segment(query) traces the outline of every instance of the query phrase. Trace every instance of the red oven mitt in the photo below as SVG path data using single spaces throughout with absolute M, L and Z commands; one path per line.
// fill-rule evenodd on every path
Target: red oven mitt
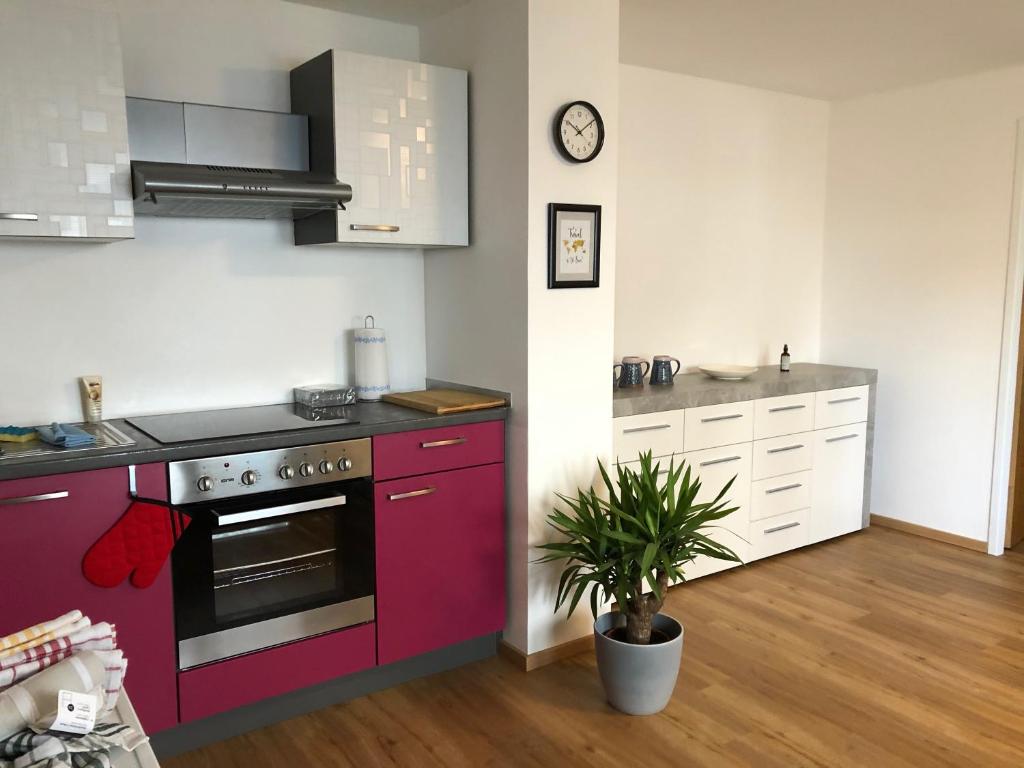
M 135 500 L 116 524 L 94 543 L 83 559 L 83 574 L 93 584 L 107 588 L 119 586 L 130 573 L 132 586 L 142 589 L 149 587 L 155 580 L 182 530 L 187 526 L 189 519 L 166 507 Z

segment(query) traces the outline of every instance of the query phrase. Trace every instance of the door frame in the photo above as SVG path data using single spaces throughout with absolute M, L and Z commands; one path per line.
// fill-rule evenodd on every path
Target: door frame
M 1009 484 L 1013 448 L 1022 310 L 1024 303 L 1024 119 L 1017 121 L 1017 138 L 1015 152 L 1015 167 L 1011 213 L 1011 226 L 1007 265 L 1002 338 L 990 501 L 988 554 L 999 555 L 1004 553 L 1009 506 Z

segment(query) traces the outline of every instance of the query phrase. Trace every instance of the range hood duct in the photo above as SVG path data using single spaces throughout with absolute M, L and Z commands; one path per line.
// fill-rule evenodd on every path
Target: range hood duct
M 344 209 L 344 204 L 352 200 L 352 187 L 329 175 L 303 171 L 141 161 L 133 161 L 131 165 L 135 212 L 141 215 L 229 218 L 278 218 L 301 219 L 322 211 Z

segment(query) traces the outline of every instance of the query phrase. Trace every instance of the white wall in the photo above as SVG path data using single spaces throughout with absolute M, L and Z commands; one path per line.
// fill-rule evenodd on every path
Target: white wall
M 138 218 L 135 241 L 104 245 L 0 241 L 0 275 L 7 327 L 0 345 L 6 375 L 0 398 L 0 423 L 25 423 L 80 419 L 76 377 L 95 372 L 105 377 L 106 416 L 287 401 L 292 385 L 349 379 L 347 330 L 364 314 L 373 313 L 389 334 L 393 384 L 408 387 L 422 386 L 425 373 L 421 252 L 326 247 L 296 248 L 291 243 L 291 226 L 278 222 Z M 278 110 L 289 109 L 288 70 L 333 46 L 416 60 L 419 36 L 415 27 L 386 23 L 276 0 L 118 0 L 127 92 L 131 95 Z
M 827 102 L 623 64 L 620 69 L 621 115 L 619 166 L 619 226 L 615 310 L 615 356 L 672 354 L 688 369 L 703 363 L 776 364 L 783 344 L 789 344 L 795 361 L 818 361 L 829 106 Z
M 596 480 L 596 460 L 611 454 L 611 394 L 609 367 L 613 349 L 615 295 L 619 129 L 618 0 L 530 0 L 529 71 L 529 188 L 527 277 L 529 294 L 529 533 L 531 546 L 551 538 L 546 518 L 557 501 L 556 493 L 573 494 L 578 486 L 588 487 Z M 601 275 L 599 288 L 556 290 L 547 289 L 547 205 L 551 202 L 589 203 L 602 205 Z M 588 634 L 592 623 L 588 606 L 582 604 L 570 623 L 552 612 L 559 567 L 530 565 L 529 628 L 526 651 L 530 653 Z M 551 123 L 559 107 L 575 99 L 590 101 L 600 110 L 606 125 L 606 140 L 601 154 L 588 164 L 576 165 L 562 159 L 553 144 Z
M 1024 115 L 1024 66 L 834 104 L 832 108 L 823 300 L 822 361 L 879 368 L 879 377 L 871 512 L 981 540 L 987 537 L 996 401 L 1013 181 L 1016 121 Z
M 528 6 L 525 1 L 477 0 L 421 26 L 421 55 L 424 62 L 469 69 L 471 166 L 470 248 L 432 250 L 424 255 L 428 377 L 511 392 L 513 409 L 507 425 L 508 567 L 508 613 L 504 639 L 525 650 L 527 626 L 527 413 L 527 189 L 528 167 L 527 28 Z

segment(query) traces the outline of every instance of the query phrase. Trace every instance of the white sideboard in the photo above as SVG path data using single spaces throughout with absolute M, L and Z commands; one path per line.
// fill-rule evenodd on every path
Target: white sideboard
M 664 473 L 672 459 L 686 461 L 703 482 L 698 501 L 710 501 L 730 479 L 736 477 L 728 495 L 730 505 L 739 507 L 709 535 L 735 551 L 745 563 L 858 530 L 864 526 L 865 473 L 869 435 L 869 384 L 613 417 L 615 460 L 634 467 L 641 452 L 651 451 Z M 684 568 L 687 581 L 732 567 L 736 564 L 702 557 Z

